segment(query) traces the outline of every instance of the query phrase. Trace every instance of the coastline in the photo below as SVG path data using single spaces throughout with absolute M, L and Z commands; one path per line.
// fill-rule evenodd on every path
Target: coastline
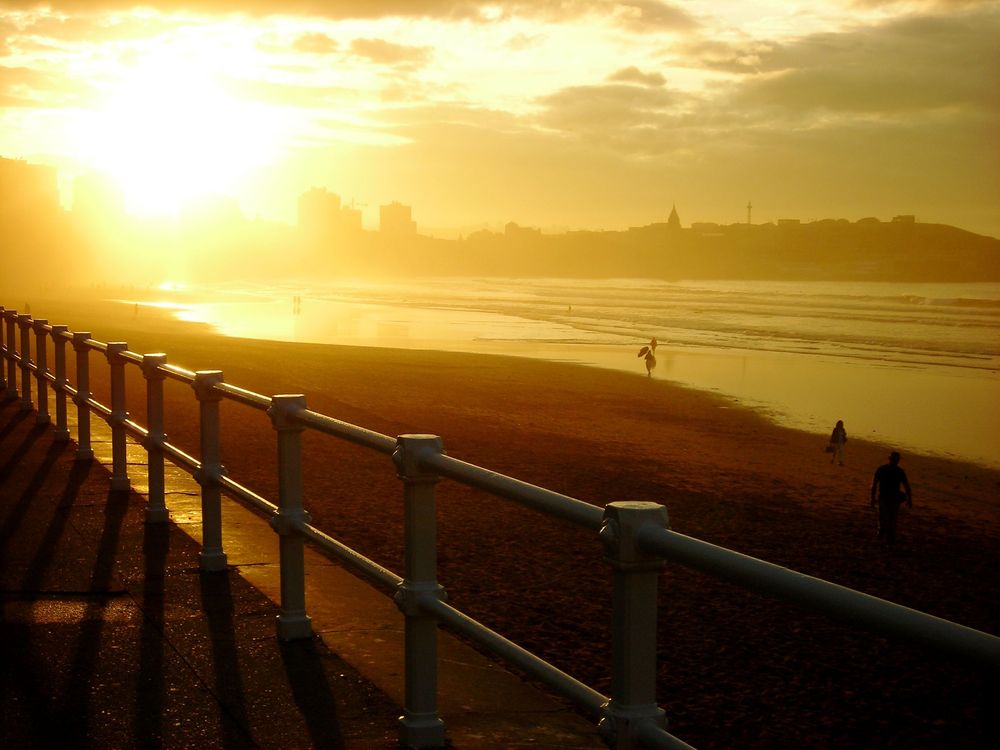
M 132 318 L 111 304 L 36 301 L 33 312 L 90 332 L 100 340 L 126 340 L 135 352 L 166 351 L 170 362 L 191 369 L 223 369 L 227 382 L 263 393 L 306 393 L 309 408 L 390 435 L 416 432 L 440 434 L 451 455 L 600 506 L 615 500 L 647 500 L 665 504 L 674 530 L 986 631 L 1000 631 L 995 603 L 1000 597 L 996 560 L 1000 558 L 1000 471 L 940 457 L 904 454 L 903 463 L 915 493 L 915 508 L 902 517 L 900 549 L 890 556 L 876 544 L 868 494 L 873 469 L 885 460 L 886 446 L 851 437 L 845 466 L 832 466 L 817 435 L 779 426 L 730 400 L 644 376 L 516 357 L 232 339 L 161 314 Z M 662 576 L 660 692 L 674 731 L 697 747 L 857 746 L 860 739 L 885 746 L 921 734 L 914 747 L 977 747 L 989 719 L 977 673 L 931 657 L 921 648 L 886 641 L 672 565 Z M 439 483 L 439 577 L 454 605 L 598 689 L 607 689 L 607 574 L 596 537 L 449 481 Z M 402 511 L 400 483 L 386 457 L 306 432 L 304 463 L 306 506 L 317 526 L 391 570 L 402 570 Z M 276 498 L 274 433 L 266 416 L 223 402 L 223 459 L 230 476 L 263 495 Z M 168 381 L 167 431 L 172 443 L 197 454 L 197 405 L 189 387 Z M 130 367 L 128 407 L 137 421 L 144 421 L 144 382 Z M 94 395 L 107 404 L 107 367 L 92 354 Z M 835 729 L 817 721 L 833 716 Z
M 781 425 L 825 436 L 836 421 L 844 420 L 850 434 L 907 452 L 941 456 L 1000 470 L 1000 377 L 994 357 L 942 356 L 905 350 L 881 351 L 871 343 L 843 349 L 835 323 L 811 344 L 806 339 L 789 348 L 788 339 L 757 340 L 747 348 L 736 337 L 724 337 L 706 345 L 688 332 L 679 337 L 647 321 L 660 338 L 654 379 L 722 396 Z M 498 298 L 484 308 L 479 287 L 463 288 L 453 300 L 439 283 L 417 297 L 414 288 L 373 285 L 364 287 L 375 297 L 335 301 L 311 296 L 293 314 L 288 298 L 276 288 L 230 289 L 208 303 L 204 293 L 180 296 L 188 307 L 174 312 L 181 320 L 209 324 L 218 332 L 234 338 L 415 350 L 429 350 L 526 357 L 644 375 L 643 362 L 632 356 L 646 340 L 604 321 L 602 330 L 592 329 L 586 312 L 583 321 L 548 311 L 536 320 L 534 313 L 516 307 L 504 313 L 486 311 Z M 541 279 L 543 289 L 528 289 L 525 296 L 554 295 L 543 304 L 565 310 L 571 289 L 550 287 Z M 960 291 L 949 289 L 914 289 L 924 294 Z M 398 305 L 385 302 L 390 290 L 400 298 Z M 470 280 L 492 289 L 491 280 Z M 721 289 L 733 286 L 733 282 L 717 282 Z

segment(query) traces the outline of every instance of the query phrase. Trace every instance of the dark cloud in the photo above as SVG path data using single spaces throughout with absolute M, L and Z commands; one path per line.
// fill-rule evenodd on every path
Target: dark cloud
M 953 16 L 911 16 L 878 26 L 837 33 L 814 34 L 791 44 L 773 44 L 726 48 L 717 44 L 704 45 L 698 53 L 702 62 L 718 70 L 759 73 L 718 91 L 729 97 L 734 108 L 760 108 L 804 115 L 821 111 L 878 115 L 944 109 L 994 111 L 1000 110 L 1000 61 L 996 41 L 1000 36 L 1000 13 L 988 12 Z
M 431 48 L 396 44 L 382 39 L 372 38 L 360 38 L 352 41 L 350 47 L 351 53 L 373 63 L 381 65 L 411 67 L 418 67 L 427 63 L 433 54 Z
M 635 66 L 632 66 L 618 70 L 609 76 L 607 80 L 615 82 L 636 83 L 644 86 L 657 87 L 665 85 L 665 79 L 663 75 L 657 72 L 649 73 L 644 73 Z

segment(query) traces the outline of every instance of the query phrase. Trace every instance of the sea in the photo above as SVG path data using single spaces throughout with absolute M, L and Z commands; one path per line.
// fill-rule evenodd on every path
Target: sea
M 656 338 L 656 365 L 649 377 L 720 395 L 729 404 L 755 410 L 776 423 L 817 433 L 818 450 L 837 420 L 844 420 L 849 435 L 885 444 L 886 449 L 924 453 L 1000 468 L 1000 283 L 789 282 L 757 281 L 666 281 L 642 279 L 486 278 L 448 278 L 410 280 L 305 279 L 273 284 L 235 282 L 200 286 L 163 285 L 163 299 L 149 303 L 171 307 L 180 319 L 205 323 L 227 336 L 301 342 L 456 351 L 538 358 L 623 371 L 646 379 L 647 371 L 639 350 Z

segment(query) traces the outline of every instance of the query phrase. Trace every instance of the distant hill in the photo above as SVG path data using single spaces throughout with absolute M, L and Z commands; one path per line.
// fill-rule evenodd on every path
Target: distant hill
M 661 223 L 619 231 L 578 231 L 552 235 L 517 227 L 504 233 L 478 232 L 459 240 L 441 240 L 418 236 L 389 238 L 373 232 L 332 244 L 320 252 L 319 264 L 334 272 L 445 275 L 559 276 L 595 278 L 638 277 L 669 279 L 711 278 L 797 280 L 1000 281 L 1000 240 L 950 226 L 901 221 L 883 222 L 871 219 L 854 222 L 828 220 L 802 224 L 729 225 L 697 224 L 690 228 L 677 228 Z

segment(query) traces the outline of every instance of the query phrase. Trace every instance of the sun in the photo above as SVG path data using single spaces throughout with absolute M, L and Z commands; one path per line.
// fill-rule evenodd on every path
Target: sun
M 117 179 L 130 212 L 139 215 L 170 215 L 203 196 L 232 193 L 251 170 L 274 159 L 278 147 L 273 114 L 262 110 L 261 106 L 235 98 L 203 71 L 181 65 L 175 60 L 148 60 L 134 68 L 126 69 L 104 96 L 100 105 L 90 112 L 80 133 L 86 164 Z

